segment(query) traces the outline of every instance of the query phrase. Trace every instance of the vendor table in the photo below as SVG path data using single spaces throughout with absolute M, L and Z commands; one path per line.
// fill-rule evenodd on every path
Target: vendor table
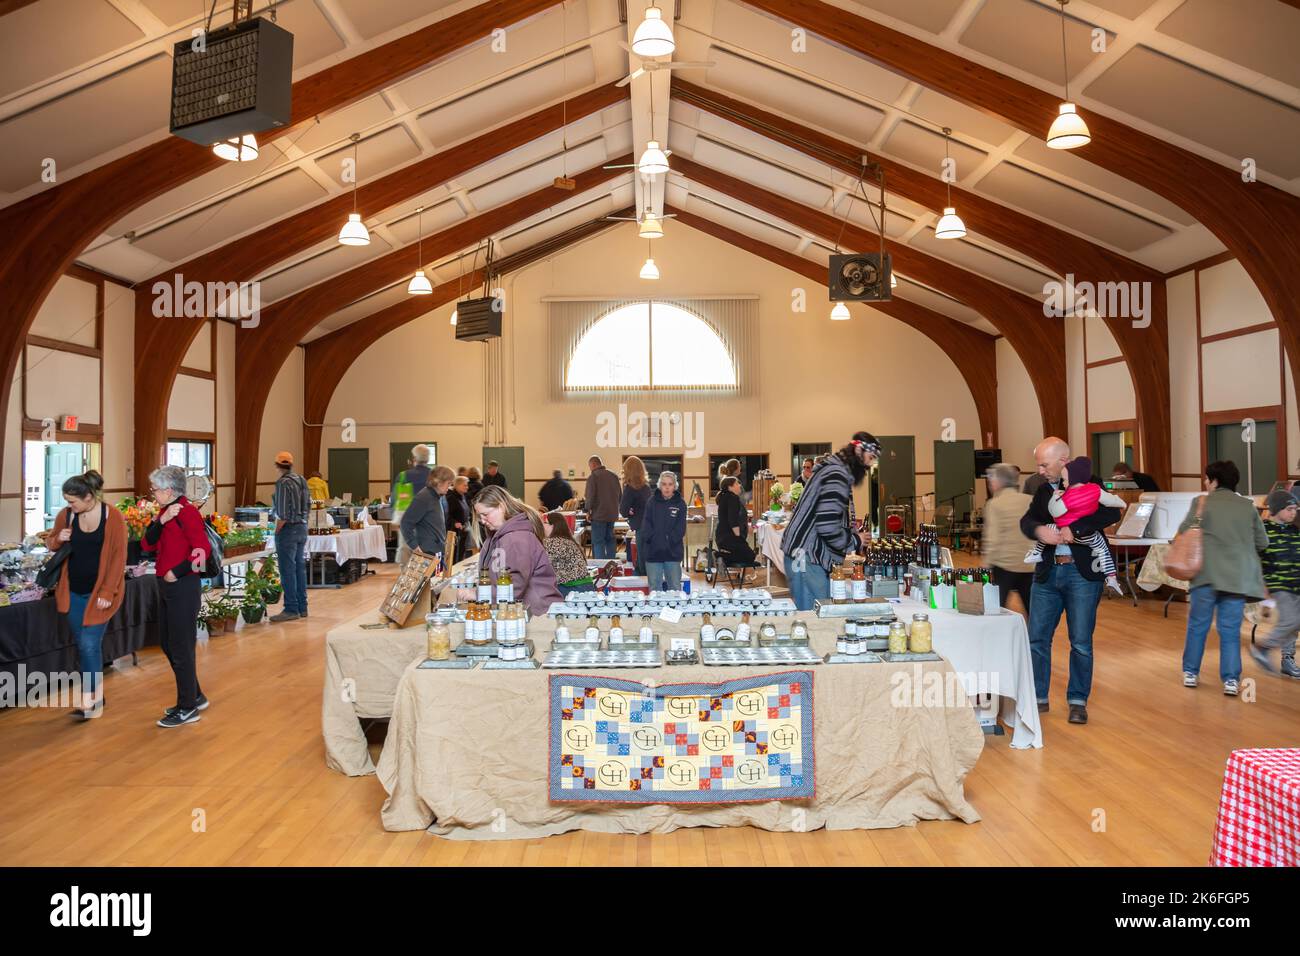
M 41 673 L 75 672 L 79 665 L 77 649 L 64 616 L 58 613 L 55 597 L 0 608 L 0 671 L 17 675 L 20 665 L 28 674 Z M 160 641 L 161 604 L 156 576 L 150 573 L 126 580 L 123 602 L 106 629 L 103 645 L 105 663 L 133 653 L 146 646 L 157 646 Z
M 1214 866 L 1275 866 L 1294 867 L 1300 865 L 1300 749 L 1246 749 L 1232 752 L 1227 760 L 1210 861 Z
M 784 577 L 784 557 L 781 545 L 785 525 L 775 526 L 767 522 L 756 522 L 754 526 L 756 538 L 759 546 L 758 550 L 767 560 L 767 570 L 766 582 L 769 587 L 771 583 L 771 573 L 774 565 Z
M 982 751 L 984 737 L 964 694 L 929 706 L 893 705 L 898 678 L 924 681 L 932 672 L 941 683 L 953 672 L 947 661 L 812 666 L 815 712 L 816 796 L 792 803 L 657 804 L 551 803 L 548 798 L 548 680 L 553 671 L 419 669 L 414 660 L 402 674 L 377 775 L 389 794 L 381 814 L 387 830 L 427 829 L 437 835 L 468 839 L 527 839 L 579 829 L 617 833 L 663 833 L 689 826 L 753 826 L 769 830 L 884 828 L 909 825 L 924 819 L 981 819 L 964 795 L 963 782 Z M 575 669 L 580 673 L 662 684 L 722 681 L 783 670 L 756 666 L 716 667 L 693 665 L 615 671 Z M 820 627 L 812 636 L 815 651 L 833 650 L 831 627 Z M 698 626 L 660 624 L 665 647 L 676 629 L 692 634 Z
M 1135 563 L 1139 563 L 1145 568 L 1146 561 L 1154 553 L 1158 558 L 1162 556 L 1171 539 L 1157 538 L 1125 538 L 1108 535 L 1107 539 L 1124 569 L 1124 576 L 1134 608 L 1138 605 L 1137 586 L 1142 583 L 1145 590 L 1155 590 L 1161 585 L 1147 586 L 1141 576 L 1135 581 L 1132 570 Z M 1135 554 L 1134 551 L 1142 551 L 1146 554 Z
M 312 558 L 318 555 L 333 555 L 337 565 L 342 566 L 348 561 L 372 559 L 384 561 L 388 558 L 385 531 L 378 524 L 370 524 L 360 529 L 341 529 L 338 533 L 322 535 L 308 535 L 306 545 L 308 568 L 307 586 L 315 588 L 337 586 L 325 584 L 324 568 Z M 313 566 L 319 572 L 315 575 L 311 574 Z

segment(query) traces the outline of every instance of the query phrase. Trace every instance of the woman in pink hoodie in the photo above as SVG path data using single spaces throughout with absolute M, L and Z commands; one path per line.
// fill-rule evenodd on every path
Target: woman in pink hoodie
M 552 604 L 563 600 L 558 589 L 554 570 L 544 546 L 545 535 L 539 515 L 530 507 L 514 497 L 502 486 L 485 486 L 474 501 L 474 511 L 489 532 L 479 556 L 479 568 L 491 571 L 495 577 L 501 569 L 509 569 L 512 578 L 515 600 L 524 604 L 533 616 L 544 615 Z

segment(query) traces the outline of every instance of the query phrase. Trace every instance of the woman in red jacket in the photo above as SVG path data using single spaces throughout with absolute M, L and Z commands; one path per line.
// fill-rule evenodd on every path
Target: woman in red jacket
M 207 560 L 210 547 L 201 515 L 185 496 L 186 472 L 178 466 L 166 465 L 149 474 L 153 495 L 161 508 L 160 514 L 148 528 L 142 540 L 142 551 L 155 553 L 155 573 L 159 577 L 163 608 L 162 627 L 162 646 L 174 672 L 177 689 L 177 702 L 157 722 L 160 727 L 170 728 L 199 721 L 199 711 L 207 708 L 208 703 L 199 686 L 196 670 L 195 650 L 201 595 L 200 572 Z

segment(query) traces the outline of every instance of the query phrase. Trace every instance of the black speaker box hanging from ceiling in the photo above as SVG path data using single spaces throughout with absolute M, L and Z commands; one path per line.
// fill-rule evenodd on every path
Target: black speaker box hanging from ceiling
M 886 301 L 891 299 L 891 272 L 890 255 L 886 253 L 862 253 L 858 254 L 835 254 L 830 257 L 828 287 L 830 301 Z
M 291 119 L 293 35 L 267 19 L 251 18 L 174 45 L 170 133 L 205 146 L 246 134 L 287 126 Z

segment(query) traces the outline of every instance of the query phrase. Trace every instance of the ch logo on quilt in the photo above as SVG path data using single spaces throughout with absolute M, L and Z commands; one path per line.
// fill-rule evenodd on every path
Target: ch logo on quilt
M 815 770 L 812 730 L 812 674 L 808 670 L 746 677 L 720 683 L 659 686 L 605 677 L 550 675 L 550 747 L 549 797 L 557 801 L 696 803 L 805 799 L 813 797 Z

